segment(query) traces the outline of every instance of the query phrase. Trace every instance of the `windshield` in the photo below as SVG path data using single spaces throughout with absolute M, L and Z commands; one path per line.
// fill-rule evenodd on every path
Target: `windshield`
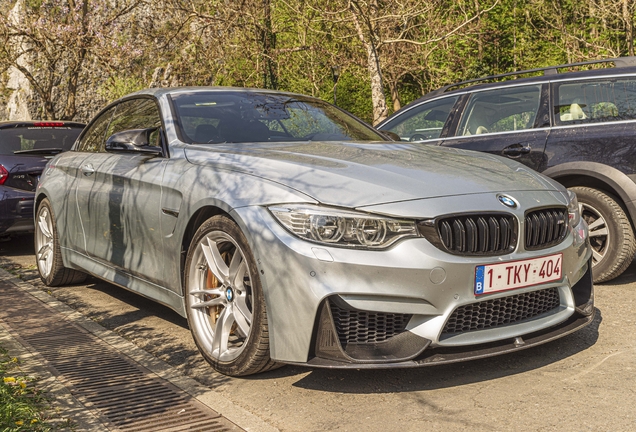
M 180 138 L 186 143 L 220 143 L 302 141 L 340 141 L 345 140 L 368 141 L 384 141 L 385 139 L 371 128 L 360 121 L 323 101 L 306 97 L 253 92 L 221 92 L 214 91 L 176 94 L 171 96 L 180 132 Z
M 14 128 L 0 129 L 0 154 L 5 155 L 11 155 L 18 151 L 56 148 L 64 150 L 69 150 L 82 130 L 82 128 L 61 127 L 57 128 L 45 127 L 16 127 Z

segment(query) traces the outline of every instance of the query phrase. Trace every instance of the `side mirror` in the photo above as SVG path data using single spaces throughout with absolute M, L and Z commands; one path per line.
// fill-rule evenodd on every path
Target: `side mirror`
M 150 136 L 154 133 L 158 131 L 158 128 L 153 128 L 127 130 L 116 133 L 110 136 L 107 140 L 105 146 L 105 150 L 108 152 L 124 152 L 141 153 L 159 156 L 163 155 L 163 150 L 159 147 L 149 145 L 150 141 Z
M 385 130 L 379 130 L 380 133 L 394 141 L 401 141 L 401 137 L 397 134 L 391 131 Z

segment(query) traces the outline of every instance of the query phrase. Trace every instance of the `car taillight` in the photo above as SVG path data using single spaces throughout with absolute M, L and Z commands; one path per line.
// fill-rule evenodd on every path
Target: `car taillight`
M 65 126 L 65 123 L 63 122 L 37 122 L 33 123 L 33 126 L 38 127 L 61 127 Z
M 9 175 L 9 173 L 4 166 L 0 164 L 0 185 L 3 185 L 7 179 Z

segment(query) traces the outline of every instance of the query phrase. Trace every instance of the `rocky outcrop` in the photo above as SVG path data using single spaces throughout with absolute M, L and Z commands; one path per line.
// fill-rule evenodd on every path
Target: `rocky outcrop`
M 7 81 L 3 85 L 5 91 L 3 92 L 6 99 L 6 105 L 0 113 L 0 120 L 32 120 L 31 112 L 33 101 L 30 84 L 26 77 L 16 68 L 11 66 L 3 78 Z M 23 0 L 18 0 L 7 16 L 12 23 L 19 23 L 24 9 L 24 4 Z M 24 57 L 18 58 L 18 63 L 23 66 L 27 66 L 28 60 Z M 24 41 L 18 40 L 14 42 L 19 44 Z
M 31 96 L 30 85 L 27 79 L 16 69 L 13 66 L 8 73 L 9 77 L 6 86 L 10 93 L 5 109 L 5 113 L 0 113 L 0 117 L 2 117 L 6 120 L 31 120 L 32 118 L 29 105 L 33 105 L 33 100 Z
M 57 82 L 51 87 L 47 96 L 55 114 L 54 119 L 66 118 L 68 120 L 87 121 L 107 103 L 106 98 L 100 93 L 99 88 L 107 81 L 107 75 L 93 58 L 82 65 L 77 82 L 77 89 L 74 102 L 75 110 L 73 118 L 63 117 L 64 108 L 68 97 L 68 79 L 65 68 L 69 67 L 69 62 L 62 56 L 53 63 L 48 65 L 56 70 L 53 76 L 45 76 L 45 72 L 39 70 L 35 65 L 40 62 L 36 55 L 21 54 L 0 78 L 0 120 L 29 120 L 46 118 L 43 100 L 30 81 L 19 69 L 23 68 L 38 81 L 42 77 L 42 83 L 49 82 L 53 79 Z M 18 28 L 27 27 L 29 22 L 25 12 L 25 0 L 17 0 L 9 10 L 4 3 L 3 12 L 12 25 Z M 11 42 L 16 49 L 12 52 L 28 52 L 29 42 L 26 38 L 14 37 Z

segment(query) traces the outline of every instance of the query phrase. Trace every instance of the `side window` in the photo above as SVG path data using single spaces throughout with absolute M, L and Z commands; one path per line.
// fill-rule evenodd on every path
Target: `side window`
M 106 135 L 106 129 L 107 129 L 115 108 L 113 107 L 106 111 L 97 118 L 94 121 L 88 128 L 78 145 L 78 151 L 85 152 L 104 152 L 104 147 Z
M 439 138 L 443 128 L 458 97 L 449 97 L 422 104 L 409 110 L 403 115 L 397 117 L 382 128 L 395 133 L 399 135 L 402 141 L 422 141 L 432 139 Z
M 636 119 L 636 77 L 627 79 L 609 79 L 589 80 L 571 83 L 555 84 L 555 121 L 557 125 L 609 122 Z
M 531 86 L 513 87 L 477 92 L 472 94 L 463 114 L 457 135 L 475 135 L 488 133 L 518 131 L 533 128 L 539 107 L 541 96 L 541 85 L 533 85 Z
M 116 109 L 109 126 L 106 135 L 107 138 L 116 133 L 127 130 L 138 129 L 157 128 L 157 131 L 153 132 L 150 137 L 150 146 L 161 146 L 160 135 L 161 120 L 159 111 L 157 106 L 153 99 L 144 98 L 142 99 L 136 99 L 125 101 L 117 105 Z

